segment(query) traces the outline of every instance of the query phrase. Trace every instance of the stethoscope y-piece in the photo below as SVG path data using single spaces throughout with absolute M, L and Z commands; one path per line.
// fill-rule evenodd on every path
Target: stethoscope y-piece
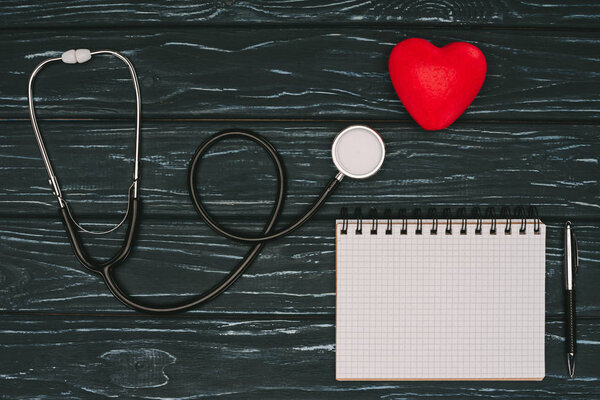
M 110 269 L 125 260 L 130 253 L 138 220 L 139 208 L 139 159 L 141 108 L 141 97 L 136 73 L 132 64 L 127 58 L 116 52 L 109 50 L 102 50 L 91 52 L 86 49 L 79 49 L 66 51 L 61 57 L 46 59 L 35 68 L 29 79 L 28 88 L 29 115 L 35 135 L 48 176 L 50 185 L 58 201 L 59 207 L 59 214 L 63 222 L 75 254 L 82 265 L 95 272 L 102 274 L 108 274 Z M 103 232 L 97 232 L 86 230 L 78 224 L 72 214 L 69 206 L 62 193 L 58 179 L 53 170 L 52 164 L 47 152 L 37 120 L 35 112 L 33 89 L 33 84 L 36 76 L 45 66 L 52 63 L 61 62 L 68 64 L 84 63 L 97 55 L 110 55 L 116 57 L 125 63 L 129 70 L 132 79 L 136 97 L 135 151 L 133 179 L 128 191 L 128 203 L 127 210 L 121 222 L 111 229 Z M 109 259 L 104 261 L 99 261 L 92 258 L 87 254 L 78 234 L 78 229 L 93 234 L 104 234 L 114 231 L 123 224 L 128 219 L 128 227 L 123 244 L 119 252 Z
M 116 52 L 108 50 L 94 51 L 81 49 L 67 51 L 59 58 L 48 59 L 39 64 L 33 72 L 29 81 L 29 109 L 32 125 L 49 178 L 49 183 L 58 200 L 60 215 L 77 259 L 88 269 L 101 275 L 113 295 L 124 304 L 136 310 L 149 313 L 171 313 L 185 311 L 203 304 L 217 297 L 239 278 L 258 255 L 267 242 L 286 235 L 297 229 L 309 220 L 325 202 L 341 182 L 344 176 L 359 179 L 370 177 L 378 171 L 382 164 L 385 156 L 385 147 L 383 141 L 377 132 L 365 126 L 352 126 L 345 129 L 335 137 L 332 147 L 332 158 L 339 171 L 330 181 L 312 206 L 300 217 L 286 228 L 274 231 L 283 206 L 287 179 L 284 166 L 279 153 L 269 141 L 255 133 L 241 130 L 220 132 L 210 137 L 198 147 L 191 161 L 188 173 L 188 186 L 191 200 L 199 215 L 208 226 L 220 235 L 241 242 L 249 243 L 253 245 L 235 268 L 224 278 L 212 287 L 190 300 L 167 306 L 155 306 L 135 299 L 122 290 L 115 277 L 113 268 L 125 260 L 131 251 L 138 219 L 140 203 L 139 194 L 139 164 L 140 118 L 141 105 L 138 81 L 132 64 L 127 58 Z M 106 54 L 116 56 L 128 66 L 133 81 L 136 94 L 136 143 L 133 182 L 129 191 L 128 208 L 124 218 L 116 227 L 104 232 L 90 232 L 78 225 L 71 213 L 67 201 L 63 198 L 57 178 L 54 173 L 36 120 L 32 89 L 34 78 L 43 67 L 49 63 L 61 61 L 68 64 L 87 62 L 92 56 Z M 202 159 L 215 144 L 228 139 L 238 139 L 249 140 L 261 146 L 267 153 L 274 163 L 277 171 L 277 188 L 274 205 L 269 219 L 260 235 L 248 236 L 228 230 L 218 223 L 204 206 L 196 184 Z M 128 219 L 128 227 L 122 247 L 116 255 L 105 261 L 98 261 L 88 256 L 79 238 L 78 229 L 91 233 L 100 234 L 111 232 L 125 222 Z

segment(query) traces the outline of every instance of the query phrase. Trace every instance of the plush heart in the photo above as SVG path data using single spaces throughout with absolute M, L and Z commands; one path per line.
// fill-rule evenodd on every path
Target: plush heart
M 486 75 L 486 61 L 482 52 L 476 47 L 468 43 L 460 42 L 452 43 L 440 48 L 423 39 L 411 38 L 398 43 L 394 48 L 389 59 L 389 73 L 396 92 L 408 112 L 421 127 L 427 130 L 438 130 L 446 128 L 451 124 L 462 114 L 475 98 L 482 86 Z

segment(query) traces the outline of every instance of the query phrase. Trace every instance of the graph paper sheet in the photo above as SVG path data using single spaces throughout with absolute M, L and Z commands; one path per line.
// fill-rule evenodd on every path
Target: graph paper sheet
M 504 221 L 498 221 L 496 235 L 490 235 L 490 221 L 483 220 L 482 234 L 475 235 L 476 221 L 469 221 L 466 235 L 460 235 L 461 220 L 454 220 L 452 234 L 445 234 L 445 220 L 440 220 L 437 235 L 430 234 L 431 222 L 424 219 L 422 235 L 415 235 L 416 221 L 409 220 L 407 234 L 400 234 L 401 220 L 393 221 L 392 234 L 384 234 L 387 221 L 379 220 L 378 234 L 370 234 L 371 220 L 364 220 L 361 236 L 355 233 L 356 223 L 348 222 L 347 234 L 341 234 L 342 220 L 336 222 L 336 267 L 337 271 L 336 318 L 336 379 L 341 380 L 542 380 L 545 374 L 544 345 L 545 321 L 545 225 L 541 223 L 539 235 L 534 233 L 533 220 L 528 220 L 525 234 L 519 234 L 520 220 L 513 220 L 511 234 L 504 234 Z

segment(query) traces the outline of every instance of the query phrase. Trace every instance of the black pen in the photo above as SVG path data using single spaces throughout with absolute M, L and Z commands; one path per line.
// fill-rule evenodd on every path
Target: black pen
M 576 339 L 575 333 L 576 321 L 575 296 L 575 275 L 578 271 L 579 265 L 578 251 L 575 233 L 569 220 L 565 225 L 565 268 L 564 272 L 565 278 L 566 302 L 567 314 L 566 312 L 567 333 L 566 337 L 567 351 L 567 362 L 569 374 L 572 379 L 574 375 L 575 361 Z

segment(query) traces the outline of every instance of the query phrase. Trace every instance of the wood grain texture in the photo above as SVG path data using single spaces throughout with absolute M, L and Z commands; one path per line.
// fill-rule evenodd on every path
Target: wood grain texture
M 75 259 L 59 219 L 38 219 L 32 220 L 1 220 L 2 258 L 0 262 L 0 277 L 4 287 L 0 291 L 0 309 L 4 311 L 101 314 L 120 312 L 134 314 L 112 297 L 100 278 L 87 272 Z M 194 312 L 199 314 L 280 315 L 335 315 L 335 253 L 334 220 L 314 221 L 287 237 L 269 244 L 244 276 L 220 297 Z M 163 304 L 184 299 L 207 289 L 222 278 L 238 261 L 249 247 L 223 239 L 197 220 L 146 219 L 141 225 L 135 248 L 128 260 L 118 268 L 117 276 L 129 291 L 145 300 L 154 300 Z M 580 221 L 576 227 L 580 247 L 581 271 L 577 280 L 577 316 L 598 316 L 600 309 L 596 288 L 600 282 L 600 229 L 597 224 Z M 563 221 L 548 224 L 546 250 L 546 313 L 549 319 L 564 315 L 563 264 Z M 92 255 L 108 257 L 121 246 L 123 231 L 104 237 L 86 237 Z M 227 223 L 231 228 L 257 231 L 261 226 L 256 223 Z
M 131 58 L 139 74 L 143 100 L 143 115 L 147 118 L 287 118 L 295 119 L 410 120 L 392 88 L 387 71 L 388 55 L 396 43 L 409 37 L 424 37 L 441 46 L 454 41 L 467 41 L 479 47 L 485 55 L 489 66 L 487 77 L 481 92 L 460 120 L 598 121 L 600 117 L 600 83 L 596 53 L 600 53 L 600 32 L 544 32 L 517 30 L 490 30 L 406 29 L 316 28 L 186 28 L 118 30 L 46 31 L 3 32 L 0 36 L 5 55 L 0 61 L 0 80 L 4 83 L 1 96 L 0 118 L 27 118 L 26 91 L 28 75 L 40 61 L 72 47 L 112 48 Z M 134 115 L 134 97 L 126 68 L 116 59 L 101 57 L 83 65 L 50 65 L 38 77 L 35 93 L 40 118 L 113 118 Z
M 100 26 L 104 27 L 186 25 L 199 26 L 261 24 L 312 25 L 318 24 L 379 25 L 389 24 L 399 28 L 406 25 L 497 26 L 571 28 L 597 28 L 597 20 L 600 16 L 600 5 L 592 0 L 563 1 L 481 0 L 474 1 L 458 0 L 430 1 L 424 0 L 414 1 L 406 0 L 380 1 L 346 0 L 339 2 L 323 2 L 312 0 L 287 1 L 251 0 L 244 1 L 236 0 L 189 2 L 181 0 L 155 3 L 145 2 L 90 0 L 77 2 L 77 7 L 73 7 L 62 1 L 49 1 L 42 3 L 29 1 L 2 1 L 0 8 L 3 28 L 78 27 Z
M 600 199 L 598 188 L 598 155 L 600 151 L 600 128 L 594 125 L 516 124 L 456 124 L 442 133 L 422 131 L 411 124 L 373 123 L 372 127 L 381 133 L 386 143 L 387 158 L 381 171 L 372 178 L 362 181 L 346 179 L 319 215 L 330 218 L 337 216 L 341 206 L 369 206 L 399 208 L 429 207 L 518 206 L 536 205 L 542 217 L 597 218 Z M 197 218 L 187 191 L 187 167 L 196 147 L 211 134 L 225 128 L 242 127 L 258 132 L 270 140 L 281 153 L 289 175 L 288 196 L 284 215 L 292 218 L 309 206 L 335 172 L 330 151 L 334 135 L 348 124 L 343 122 L 318 123 L 300 122 L 145 122 L 142 131 L 141 194 L 144 214 Z M 133 123 L 112 121 L 76 122 L 43 122 L 42 127 L 64 194 L 77 214 L 83 217 L 109 216 L 108 222 L 117 220 L 126 207 L 126 193 L 131 181 L 133 153 Z M 262 220 L 269 214 L 275 190 L 275 168 L 262 149 L 244 140 L 220 143 L 202 165 L 198 185 L 200 192 L 212 211 L 223 217 L 243 218 L 256 216 Z M 47 183 L 47 176 L 29 122 L 4 122 L 1 135 L 2 185 L 0 192 L 1 213 L 5 216 L 56 216 L 57 203 Z
M 580 342 L 576 380 L 567 380 L 565 362 L 564 327 L 561 322 L 547 322 L 546 327 L 546 378 L 541 382 L 336 382 L 334 377 L 335 343 L 333 319 L 301 320 L 169 319 L 104 318 L 98 321 L 84 318 L 2 316 L 0 320 L 0 346 L 3 356 L 0 371 L 3 382 L 3 398 L 14 400 L 41 397 L 46 399 L 108 397 L 151 399 L 162 398 L 278 399 L 287 398 L 338 399 L 390 398 L 533 399 L 595 399 L 599 396 L 597 371 L 600 367 L 600 348 L 596 332 L 600 329 L 598 320 L 582 321 L 578 327 Z

